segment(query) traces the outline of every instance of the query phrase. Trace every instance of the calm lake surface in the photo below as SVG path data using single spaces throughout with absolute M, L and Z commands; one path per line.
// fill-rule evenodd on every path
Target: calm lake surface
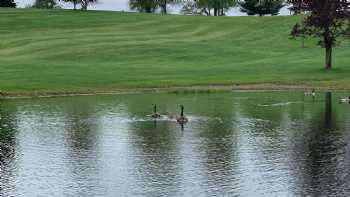
M 191 94 L 149 94 L 94 96 L 38 99 L 4 100 L 0 101 L 0 197 L 20 196 L 27 197 L 105 196 L 109 197 L 122 196 L 184 196 L 189 197 L 198 196 L 350 196 L 350 104 L 339 104 L 339 98 L 346 95 L 345 93 L 334 93 L 328 96 L 324 93 L 319 93 L 314 101 L 311 97 L 305 97 L 302 92 L 268 92 L 260 93 L 239 93 Z M 185 104 L 185 111 L 190 121 L 182 128 L 172 119 L 172 115 L 179 114 L 179 104 Z M 168 115 L 155 122 L 148 116 L 152 110 L 152 103 L 157 103 L 159 111 Z

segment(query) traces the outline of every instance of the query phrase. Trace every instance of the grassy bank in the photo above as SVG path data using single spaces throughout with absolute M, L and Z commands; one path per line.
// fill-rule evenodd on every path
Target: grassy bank
M 315 46 L 315 40 L 306 40 L 306 48 L 301 48 L 301 41 L 288 39 L 291 26 L 299 19 L 295 17 L 210 17 L 188 16 L 167 16 L 132 13 L 58 10 L 0 9 L 0 90 L 6 93 L 59 92 L 78 92 L 111 91 L 120 89 L 183 86 L 247 84 L 268 83 L 283 85 L 302 85 L 341 88 L 350 88 L 350 56 L 350 44 L 344 43 L 335 49 L 333 71 L 323 71 L 323 50 Z

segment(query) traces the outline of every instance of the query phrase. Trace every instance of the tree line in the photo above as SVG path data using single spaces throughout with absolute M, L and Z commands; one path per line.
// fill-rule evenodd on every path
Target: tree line
M 285 5 L 285 0 L 129 0 L 129 5 L 130 9 L 136 11 L 141 12 L 152 13 L 159 12 L 163 14 L 168 14 L 168 5 L 178 5 L 182 6 L 181 13 L 188 15 L 195 15 L 218 16 L 225 16 L 230 8 L 239 7 L 241 11 L 250 15 L 257 15 L 261 16 L 266 15 L 277 15 L 282 7 Z M 87 10 L 89 5 L 97 2 L 99 0 L 35 0 L 34 4 L 30 7 L 39 8 L 50 9 L 59 7 L 57 1 L 67 2 L 72 4 L 74 10 L 78 9 L 79 5 L 81 10 Z M 12 0 L 0 0 L 0 7 L 16 7 L 16 3 Z
M 277 15 L 282 7 L 284 7 L 286 2 L 283 0 L 130 0 L 129 5 L 132 10 L 135 10 L 140 12 L 153 13 L 160 10 L 161 14 L 167 14 L 167 6 L 170 4 L 177 4 L 182 6 L 181 13 L 187 15 L 195 15 L 218 16 L 225 16 L 230 8 L 239 7 L 241 12 L 247 13 L 249 15 Z
M 73 3 L 73 8 L 75 11 L 80 4 L 80 10 L 87 10 L 89 5 L 98 1 L 96 0 L 35 0 L 35 2 L 31 5 L 25 6 L 31 8 L 47 9 L 62 8 L 58 5 L 58 1 Z M 7 7 L 14 8 L 18 6 L 14 0 L 0 0 L 0 7 Z

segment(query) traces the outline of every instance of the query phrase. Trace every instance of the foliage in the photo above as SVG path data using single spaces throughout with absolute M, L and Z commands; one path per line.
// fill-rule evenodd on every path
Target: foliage
M 87 9 L 89 5 L 89 4 L 94 3 L 98 2 L 96 1 L 98 0 L 80 0 L 81 8 L 83 10 L 87 10 Z
M 33 8 L 46 9 L 51 9 L 56 8 L 57 3 L 56 2 L 55 0 L 35 0 L 35 3 L 33 4 Z
M 241 11 L 246 13 L 249 15 L 257 15 L 261 16 L 270 14 L 273 15 L 278 15 L 280 10 L 284 5 L 283 0 L 244 0 L 239 2 L 240 8 L 241 6 Z
M 230 8 L 236 5 L 236 0 L 195 0 L 196 6 L 197 8 L 201 10 L 201 12 L 208 16 L 214 15 L 215 16 L 224 16 L 226 11 Z
M 303 2 L 305 1 L 287 1 L 290 5 L 290 7 L 288 9 L 292 12 L 293 12 L 294 15 L 298 15 L 299 14 L 304 13 L 303 7 L 307 5 Z
M 87 10 L 89 5 L 93 3 L 95 3 L 98 1 L 96 0 L 61 0 L 65 2 L 69 2 L 73 4 L 73 9 L 75 10 L 77 9 L 77 5 L 81 4 L 79 5 L 81 5 L 81 10 L 87 11 L 85 10 Z
M 204 14 L 210 16 L 212 15 L 217 16 L 223 16 L 228 9 L 236 5 L 236 0 L 187 0 L 189 1 L 181 0 L 130 0 L 129 3 L 131 9 L 141 12 L 153 13 L 159 8 L 163 14 L 167 14 L 167 5 L 171 3 L 173 4 L 178 3 L 183 3 L 183 7 L 181 12 L 185 14 Z
M 188 1 L 186 2 L 185 2 L 180 12 L 185 15 L 202 15 L 202 10 L 198 8 L 196 2 L 192 1 Z
M 224 16 L 228 9 L 235 6 L 236 4 L 236 0 L 194 0 L 192 1 L 186 1 L 182 9 L 182 13 L 187 14 L 203 14 L 209 16 L 213 16 L 211 15 L 218 16 Z
M 167 5 L 173 3 L 178 3 L 182 1 L 180 0 L 156 0 L 157 5 L 160 7 L 161 11 L 163 14 L 167 14 Z
M 311 36 L 319 38 L 318 44 L 322 47 L 326 49 L 326 63 L 325 65 L 326 69 L 330 69 L 332 66 L 332 49 L 337 43 L 339 37 L 349 35 L 350 29 L 349 25 L 350 9 L 350 3 L 346 0 L 288 0 L 293 5 L 297 12 L 301 12 L 304 11 L 309 12 L 307 16 L 301 23 L 297 23 L 293 28 L 291 35 L 294 37 L 305 36 Z
M 14 0 L 0 0 L 0 7 L 10 7 L 15 8 L 16 6 L 16 2 L 15 4 Z
M 130 0 L 129 3 L 129 5 L 132 10 L 136 10 L 140 12 L 152 13 L 156 11 L 159 7 L 163 14 L 167 14 L 167 8 L 168 4 L 177 3 L 183 2 L 180 0 Z
M 130 0 L 129 3 L 130 9 L 140 11 L 138 12 L 154 13 L 159 4 L 154 0 Z

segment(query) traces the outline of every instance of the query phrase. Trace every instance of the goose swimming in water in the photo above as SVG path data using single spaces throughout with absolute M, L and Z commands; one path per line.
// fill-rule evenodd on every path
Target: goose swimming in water
M 158 105 L 154 104 L 154 108 L 152 116 L 152 118 L 160 118 L 161 117 L 160 113 L 157 112 L 157 106 Z
M 343 103 L 350 103 L 350 94 L 348 97 L 344 98 L 343 97 L 340 101 Z
M 185 124 L 189 121 L 188 120 L 184 115 L 184 107 L 185 106 L 181 105 L 181 110 L 180 117 L 177 117 L 176 119 L 179 124 Z
M 310 92 L 306 91 L 308 92 L 304 92 L 305 97 L 306 96 L 310 96 L 315 97 L 316 96 L 316 92 L 315 89 L 311 89 L 313 90 Z

